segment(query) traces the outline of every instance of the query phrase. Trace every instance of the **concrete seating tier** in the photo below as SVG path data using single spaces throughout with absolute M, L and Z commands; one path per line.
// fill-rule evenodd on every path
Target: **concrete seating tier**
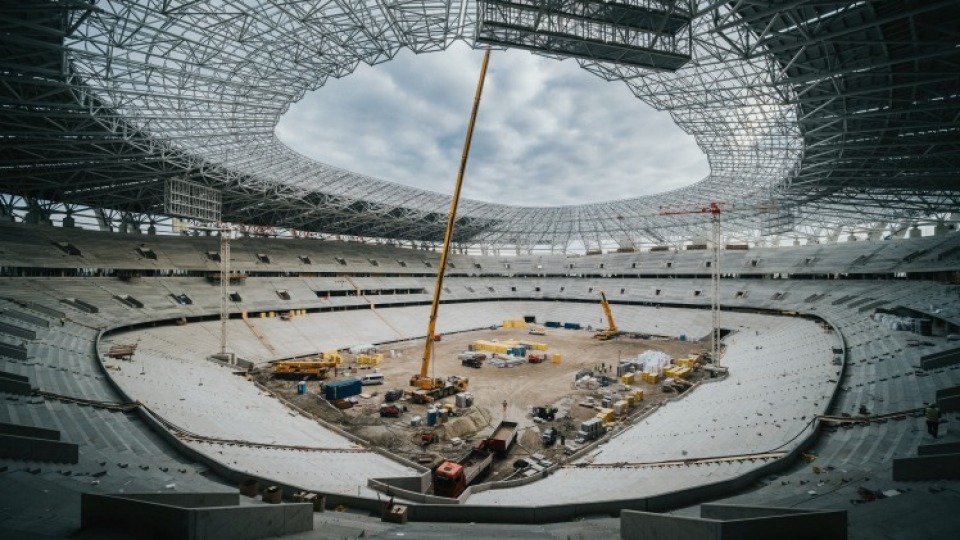
M 219 238 L 110 233 L 0 222 L 0 266 L 40 268 L 187 270 L 217 271 L 220 265 L 211 254 L 219 254 Z M 802 274 L 879 273 L 948 271 L 955 268 L 960 257 L 960 234 L 948 233 L 929 237 L 741 250 L 724 250 L 720 267 L 729 273 Z M 439 253 L 380 245 L 298 239 L 241 238 L 232 242 L 232 268 L 237 271 L 256 272 L 293 272 L 422 274 L 435 272 L 439 259 Z M 603 254 L 579 257 L 562 255 L 522 255 L 507 257 L 492 255 L 452 255 L 450 273 L 464 275 L 614 275 L 622 273 L 676 275 L 706 274 L 710 271 L 706 264 L 713 257 L 709 250 Z M 69 244 L 79 251 L 80 255 L 65 254 L 55 243 Z

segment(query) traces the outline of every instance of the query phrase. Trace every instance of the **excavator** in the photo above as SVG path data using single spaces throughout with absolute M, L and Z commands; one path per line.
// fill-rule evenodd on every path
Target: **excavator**
M 434 348 L 434 344 L 437 339 L 436 329 L 439 303 L 450 249 L 452 242 L 457 209 L 481 96 L 490 55 L 490 48 L 485 53 L 463 148 L 455 189 L 451 201 L 434 291 L 432 300 L 424 353 L 422 359 L 419 373 L 414 374 L 410 380 L 410 385 L 418 389 L 412 393 L 412 402 L 417 403 L 425 403 L 466 390 L 469 382 L 467 378 L 452 376 L 445 379 L 428 376 Z
M 621 334 L 614 320 L 609 303 L 604 292 L 600 290 L 601 300 L 601 304 L 604 310 L 608 323 L 608 328 L 599 332 L 594 335 L 594 338 L 601 341 L 606 341 L 617 337 Z

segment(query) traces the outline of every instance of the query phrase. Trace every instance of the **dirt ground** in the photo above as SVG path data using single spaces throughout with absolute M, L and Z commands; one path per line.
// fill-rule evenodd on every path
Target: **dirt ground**
M 469 391 L 474 397 L 474 406 L 461 411 L 436 428 L 426 426 L 426 405 L 414 405 L 406 397 L 398 403 L 408 409 L 400 418 L 380 418 L 378 411 L 387 389 L 413 390 L 409 385 L 410 376 L 419 371 L 425 345 L 423 340 L 392 344 L 381 348 L 385 360 L 374 368 L 357 369 L 352 355 L 344 354 L 345 374 L 342 369 L 336 379 L 366 374 L 377 368 L 384 374 L 385 385 L 367 386 L 353 408 L 341 411 L 319 397 L 319 382 L 310 381 L 306 395 L 296 395 L 296 381 L 272 379 L 268 370 L 255 373 L 257 380 L 300 407 L 369 441 L 427 466 L 436 466 L 445 459 L 455 459 L 466 453 L 473 444 L 487 436 L 501 420 L 518 422 L 520 433 L 511 453 L 506 459 L 495 461 L 487 480 L 502 480 L 514 473 L 513 462 L 537 453 L 554 462 L 565 459 L 560 443 L 545 449 L 540 441 L 541 430 L 555 426 L 571 446 L 580 422 L 595 416 L 597 410 L 579 405 L 589 396 L 599 403 L 602 398 L 634 388 L 644 390 L 644 401 L 633 410 L 632 417 L 658 404 L 673 393 L 666 394 L 659 386 L 638 381 L 631 387 L 618 384 L 592 391 L 574 388 L 574 376 L 581 368 L 615 377 L 617 361 L 637 356 L 648 350 L 662 351 L 674 358 L 705 351 L 708 343 L 660 339 L 641 339 L 624 336 L 604 342 L 593 339 L 593 332 L 582 330 L 546 329 L 547 335 L 529 335 L 529 328 L 502 328 L 442 336 L 435 346 L 430 373 L 434 378 L 455 375 L 469 378 Z M 476 340 L 512 340 L 546 343 L 550 352 L 562 354 L 562 363 L 523 364 L 512 368 L 499 368 L 485 363 L 480 369 L 463 367 L 456 356 Z M 536 423 L 529 412 L 534 405 L 558 407 L 556 421 Z M 439 437 L 438 442 L 421 447 L 418 435 L 433 430 Z M 425 425 L 416 428 L 410 425 L 413 416 L 421 416 Z M 455 403 L 455 397 L 443 398 L 440 403 Z M 607 371 L 597 371 L 602 363 Z M 693 381 L 702 374 L 695 372 Z

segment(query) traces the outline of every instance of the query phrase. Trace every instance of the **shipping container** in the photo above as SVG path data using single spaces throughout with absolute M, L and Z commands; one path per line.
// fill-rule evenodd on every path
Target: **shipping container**
M 352 378 L 343 380 L 330 382 L 325 384 L 323 389 L 324 397 L 328 400 L 335 400 L 342 399 L 360 394 L 362 391 L 362 384 L 360 378 Z

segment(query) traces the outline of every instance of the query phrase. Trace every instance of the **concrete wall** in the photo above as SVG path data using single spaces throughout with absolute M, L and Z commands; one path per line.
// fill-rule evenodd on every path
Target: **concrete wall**
M 19 360 L 26 360 L 27 356 L 26 348 L 22 346 L 5 343 L 0 343 L 0 355 L 2 355 Z
M 917 450 L 919 456 L 950 454 L 960 454 L 960 442 L 953 442 L 949 443 L 943 443 L 918 446 Z
M 960 396 L 953 396 L 953 397 L 938 399 L 938 406 L 942 412 L 949 412 L 960 411 Z
M 960 386 L 955 386 L 953 387 L 944 388 L 936 390 L 936 397 L 938 400 L 940 399 L 953 397 L 960 396 Z
M 943 351 L 926 355 L 921 358 L 921 368 L 927 370 L 949 366 L 960 363 L 960 348 L 956 348 L 949 350 Z
M 845 540 L 847 536 L 847 517 L 845 511 L 817 511 L 756 507 L 717 506 L 703 505 L 700 518 L 643 512 L 625 511 L 621 514 L 620 537 L 627 540 L 748 540 L 772 538 L 779 540 Z
M 5 316 L 29 323 L 35 326 L 45 327 L 49 327 L 49 321 L 43 318 L 28 314 L 15 310 L 0 310 Z
M 10 459 L 58 463 L 67 463 L 76 464 L 78 460 L 78 445 L 74 444 L 46 439 L 12 435 L 0 434 L 0 457 Z
M 29 382 L 29 377 L 9 372 L 4 371 L 0 371 L 0 377 L 12 380 L 24 382 Z
M 19 338 L 31 340 L 36 340 L 36 332 L 32 330 L 13 325 L 0 321 L 0 333 Z
M 716 521 L 696 518 L 641 512 L 625 511 L 621 514 L 620 537 L 625 540 L 718 540 L 722 538 L 721 523 Z
M 32 388 L 28 378 L 21 375 L 0 371 L 0 392 L 5 393 L 21 395 L 30 395 L 32 392 Z
M 7 377 L 0 376 L 0 393 L 4 393 L 20 395 L 30 395 L 32 392 L 31 384 L 27 383 L 6 378 Z
M 703 504 L 700 508 L 701 518 L 723 520 L 748 519 L 762 517 L 779 516 L 799 514 L 808 514 L 816 510 L 791 508 L 743 505 L 719 504 Z
M 132 497 L 82 493 L 81 498 L 81 527 L 85 530 L 110 530 L 139 537 L 211 540 L 247 540 L 280 536 L 313 530 L 312 504 L 302 503 L 271 505 L 237 506 L 238 496 L 233 496 L 233 506 L 186 507 L 163 503 L 183 502 L 205 504 L 225 500 L 222 494 L 169 494 L 136 495 Z
M 218 507 L 225 506 L 235 506 L 240 504 L 240 497 L 239 493 L 145 493 L 141 494 L 124 494 L 123 498 L 187 508 Z
M 11 435 L 56 441 L 60 441 L 60 431 L 30 426 L 19 425 L 0 422 L 0 434 L 7 435 Z
M 37 312 L 55 318 L 64 318 L 67 316 L 64 312 L 50 308 L 44 305 L 39 304 L 32 302 L 27 302 L 26 305 L 27 308 Z
M 847 540 L 847 525 L 846 512 L 817 512 L 805 515 L 791 515 L 727 521 L 722 522 L 722 540 L 749 540 L 763 538 L 774 538 L 778 540 Z
M 933 455 L 903 458 L 895 458 L 893 464 L 893 480 L 899 481 L 947 479 L 955 479 L 960 478 L 960 454 L 941 454 Z
M 960 386 L 946 388 L 937 390 L 936 395 L 937 403 L 942 412 L 947 412 L 960 411 Z

